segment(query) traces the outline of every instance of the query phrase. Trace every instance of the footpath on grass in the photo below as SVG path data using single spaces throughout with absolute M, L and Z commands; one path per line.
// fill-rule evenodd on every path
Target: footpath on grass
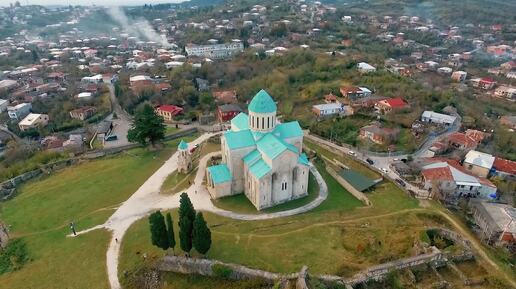
M 121 205 L 105 224 L 78 232 L 79 235 L 98 229 L 104 228 L 112 232 L 112 237 L 106 255 L 107 269 L 109 282 L 112 289 L 117 289 L 121 288 L 118 276 L 118 261 L 120 249 L 120 245 L 125 233 L 133 223 L 156 210 L 167 210 L 179 207 L 179 193 L 171 196 L 160 194 L 160 190 L 167 177 L 177 169 L 177 163 L 178 153 L 176 152 L 126 201 Z M 309 211 L 320 205 L 328 196 L 327 184 L 314 166 L 310 164 L 310 170 L 315 177 L 319 187 L 319 195 L 311 202 L 298 208 L 274 213 L 254 214 L 240 214 L 215 207 L 207 190 L 203 184 L 207 163 L 213 157 L 220 155 L 220 152 L 213 152 L 202 157 L 193 184 L 186 191 L 192 203 L 197 210 L 206 211 L 229 218 L 241 220 L 263 220 L 291 216 Z M 200 144 L 219 133 L 205 133 L 189 144 L 193 146 Z

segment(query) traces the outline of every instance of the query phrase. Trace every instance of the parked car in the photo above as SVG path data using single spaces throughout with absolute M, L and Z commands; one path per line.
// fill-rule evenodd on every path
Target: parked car
M 388 170 L 385 168 L 381 168 L 380 170 L 384 173 L 388 173 Z
M 403 180 L 399 179 L 395 179 L 396 182 L 403 187 L 406 187 L 406 184 Z
M 118 135 L 107 135 L 109 136 L 105 136 L 104 139 L 106 141 L 114 141 L 118 139 L 117 136 Z
M 375 164 L 374 163 L 374 161 L 368 158 L 366 159 L 367 163 L 369 163 L 371 165 Z
M 354 156 L 357 154 L 355 152 L 350 150 L 349 152 L 348 150 L 348 154 Z

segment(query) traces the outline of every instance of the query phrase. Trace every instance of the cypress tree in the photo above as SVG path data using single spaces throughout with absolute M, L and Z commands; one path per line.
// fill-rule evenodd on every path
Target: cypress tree
M 167 230 L 164 217 L 159 210 L 149 216 L 149 221 L 151 236 L 151 240 L 152 244 L 166 251 L 169 247 L 169 242 L 167 234 Z
M 166 217 L 167 233 L 168 238 L 169 248 L 172 248 L 174 250 L 176 243 L 174 234 L 174 230 L 173 225 L 172 218 L 170 213 L 167 213 Z
M 179 216 L 179 222 L 178 222 L 180 230 L 179 232 L 180 244 L 181 249 L 188 254 L 192 248 L 192 241 L 193 225 L 195 217 L 195 211 L 193 206 L 187 194 L 183 192 L 180 197 Z
M 211 247 L 211 232 L 207 225 L 206 221 L 205 221 L 201 212 L 199 212 L 196 216 L 194 223 L 193 230 L 193 245 L 196 250 L 204 256 Z

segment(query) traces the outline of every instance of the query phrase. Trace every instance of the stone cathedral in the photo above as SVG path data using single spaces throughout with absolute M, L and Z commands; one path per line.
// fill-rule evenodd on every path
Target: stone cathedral
M 244 193 L 254 206 L 259 210 L 290 201 L 307 195 L 309 172 L 309 163 L 306 155 L 302 153 L 303 133 L 298 121 L 280 123 L 276 118 L 277 105 L 272 98 L 265 90 L 261 90 L 253 98 L 248 106 L 249 114 L 241 113 L 231 120 L 231 128 L 221 136 L 222 163 L 207 168 L 207 184 L 208 190 L 213 198 L 217 198 Z

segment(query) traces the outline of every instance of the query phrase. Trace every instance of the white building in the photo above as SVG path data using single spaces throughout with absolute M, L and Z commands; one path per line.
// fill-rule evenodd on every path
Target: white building
M 81 82 L 86 83 L 92 83 L 96 84 L 104 82 L 103 81 L 103 76 L 100 74 L 97 75 L 88 77 L 83 77 L 81 80 Z
M 319 117 L 324 117 L 343 114 L 344 110 L 344 105 L 338 102 L 334 103 L 327 103 L 315 105 L 312 107 L 312 111 Z
M 443 125 L 450 126 L 454 124 L 456 120 L 456 117 L 431 111 L 424 111 L 421 116 L 421 121 L 431 123 L 441 124 Z
M 13 107 L 9 106 L 7 108 L 8 114 L 11 119 L 15 119 L 18 120 L 23 118 L 29 114 L 31 109 L 32 109 L 32 105 L 29 103 L 22 103 Z
M 377 69 L 373 66 L 369 64 L 364 62 L 361 62 L 357 64 L 357 69 L 362 73 L 366 73 L 375 72 L 376 70 Z
M 227 58 L 240 53 L 244 51 L 244 47 L 242 42 L 232 42 L 230 43 L 219 44 L 201 45 L 189 45 L 185 47 L 186 52 L 188 56 L 207 57 L 205 58 L 218 59 Z
M 48 115 L 44 114 L 37 114 L 29 113 L 23 120 L 18 123 L 18 125 L 21 131 L 23 131 L 34 128 L 47 126 L 49 119 Z
M 213 198 L 218 198 L 238 194 L 243 192 L 255 207 L 259 210 L 302 197 L 307 195 L 309 170 L 309 162 L 306 156 L 302 151 L 303 133 L 297 121 L 285 123 L 278 123 L 276 116 L 276 104 L 266 91 L 262 90 L 254 96 L 249 105 L 249 115 L 241 113 L 231 120 L 231 129 L 225 132 L 221 138 L 222 163 L 207 168 L 207 184 L 208 190 Z

